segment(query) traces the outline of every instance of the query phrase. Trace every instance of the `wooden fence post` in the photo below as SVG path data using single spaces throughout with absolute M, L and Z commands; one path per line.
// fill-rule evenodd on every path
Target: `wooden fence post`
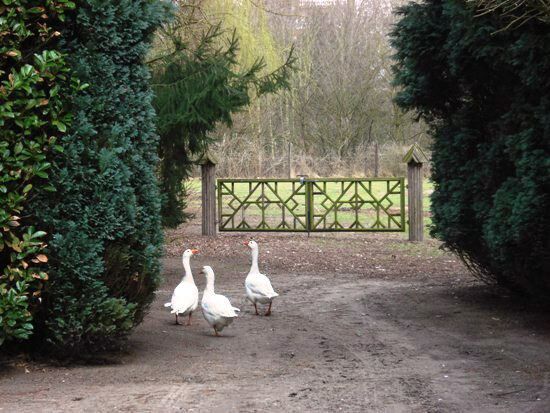
M 201 193 L 202 197 L 202 235 L 209 236 L 217 236 L 216 219 L 217 214 L 216 205 L 216 177 L 215 170 L 217 162 L 211 154 L 205 153 L 198 162 L 201 166 L 201 177 L 202 189 Z
M 403 160 L 407 164 L 408 176 L 408 212 L 409 234 L 409 241 L 423 241 L 424 235 L 423 193 L 423 163 L 429 161 L 421 148 L 415 143 L 408 151 Z

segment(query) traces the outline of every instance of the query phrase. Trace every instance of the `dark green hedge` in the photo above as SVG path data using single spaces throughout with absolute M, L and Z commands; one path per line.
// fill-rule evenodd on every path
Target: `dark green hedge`
M 450 249 L 455 252 L 484 280 L 497 282 L 515 291 L 531 293 L 547 300 L 550 291 L 550 26 L 534 19 L 516 28 L 505 30 L 506 21 L 496 14 L 479 16 L 463 2 L 450 0 L 438 1 L 431 0 L 418 3 L 410 3 L 399 10 L 400 19 L 392 34 L 397 62 L 395 66 L 396 83 L 403 88 L 396 101 L 404 108 L 416 110 L 430 125 L 434 140 L 433 151 L 433 176 L 435 191 L 432 198 L 433 234 L 443 240 Z
M 64 48 L 68 54 L 72 72 L 89 86 L 75 96 L 72 102 L 74 120 L 69 134 L 60 141 L 65 152 L 54 159 L 53 182 L 57 192 L 37 199 L 33 204 L 41 223 L 53 235 L 49 246 L 50 262 L 50 282 L 45 293 L 37 340 L 65 356 L 77 353 L 81 356 L 112 346 L 141 320 L 159 282 L 159 259 L 161 252 L 160 199 L 156 176 L 158 138 L 155 132 L 155 114 L 151 105 L 152 93 L 149 87 L 149 72 L 144 62 L 154 30 L 169 16 L 169 4 L 159 0 L 82 0 L 69 23 Z

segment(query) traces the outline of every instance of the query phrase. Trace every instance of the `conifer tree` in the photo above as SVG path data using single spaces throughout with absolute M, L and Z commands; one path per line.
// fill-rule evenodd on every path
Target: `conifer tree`
M 288 86 L 288 80 L 295 61 L 291 50 L 285 62 L 277 69 L 267 74 L 261 74 L 265 64 L 261 58 L 243 70 L 238 68 L 239 41 L 234 31 L 225 46 L 220 47 L 220 38 L 226 34 L 219 24 L 207 28 L 195 44 L 187 39 L 192 24 L 182 15 L 174 23 L 165 27 L 161 35 L 165 40 L 163 54 L 153 60 L 151 64 L 153 75 L 152 83 L 155 94 L 154 105 L 158 115 L 157 122 L 161 141 L 158 153 L 161 159 L 160 178 L 164 201 L 162 210 L 163 224 L 173 228 L 185 220 L 185 181 L 189 176 L 194 158 L 204 152 L 212 141 L 208 134 L 220 123 L 231 125 L 233 114 L 250 104 L 252 98 L 275 92 Z

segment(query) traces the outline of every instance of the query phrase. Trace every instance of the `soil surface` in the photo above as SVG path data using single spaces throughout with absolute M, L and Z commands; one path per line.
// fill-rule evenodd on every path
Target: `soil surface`
M 166 257 L 164 261 L 164 282 L 145 320 L 129 338 L 127 350 L 108 364 L 60 367 L 18 359 L 4 360 L 0 367 L 0 412 L 88 411 L 93 412 L 297 412 L 550 412 L 550 322 L 546 313 L 525 307 L 502 294 L 497 294 L 473 279 L 455 257 L 440 250 L 436 240 L 415 244 L 407 242 L 403 234 L 304 234 L 258 235 L 261 269 L 268 274 L 280 296 L 275 301 L 271 317 L 255 316 L 252 306 L 245 301 L 244 282 L 250 258 L 242 242 L 251 234 L 223 234 L 214 240 L 201 237 L 197 222 L 166 234 Z M 242 308 L 241 316 L 217 338 L 198 310 L 191 326 L 178 326 L 164 306 L 183 273 L 179 256 L 184 248 L 200 248 L 201 254 L 191 260 L 200 291 L 205 283 L 198 271 L 203 264 L 214 266 L 217 292 L 227 295 L 235 306 Z

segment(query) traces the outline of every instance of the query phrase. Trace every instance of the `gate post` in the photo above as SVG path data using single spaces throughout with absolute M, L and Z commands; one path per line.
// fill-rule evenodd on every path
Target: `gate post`
M 423 163 L 429 161 L 421 148 L 415 143 L 408 151 L 403 160 L 407 165 L 408 175 L 408 210 L 409 232 L 409 241 L 423 241 L 424 233 L 423 195 Z
M 215 170 L 217 162 L 213 156 L 207 152 L 202 156 L 198 162 L 201 167 L 201 180 L 202 188 L 201 192 L 202 198 L 202 235 L 209 236 L 217 236 L 216 219 L 216 179 Z

